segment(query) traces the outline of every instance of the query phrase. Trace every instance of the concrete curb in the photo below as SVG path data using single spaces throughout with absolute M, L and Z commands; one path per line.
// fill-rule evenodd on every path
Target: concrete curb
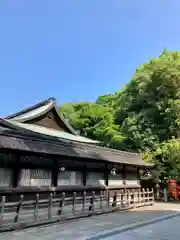
M 167 220 L 173 218 L 177 216 L 180 216 L 180 212 L 176 212 L 178 213 L 169 214 L 165 216 L 156 218 L 149 220 L 136 223 L 130 224 L 120 227 L 113 228 L 112 230 L 106 230 L 99 233 L 90 237 L 86 238 L 83 239 L 85 240 L 99 240 L 104 239 L 111 236 L 131 230 L 146 226 L 146 225 L 153 224 L 160 221 Z

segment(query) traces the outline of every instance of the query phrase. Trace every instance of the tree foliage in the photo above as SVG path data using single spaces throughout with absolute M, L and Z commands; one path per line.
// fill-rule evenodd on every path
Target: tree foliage
M 68 118 L 69 122 L 75 129 L 79 131 L 80 135 L 93 139 L 99 140 L 100 141 L 105 145 L 116 148 L 119 148 L 121 143 L 123 140 L 123 136 L 121 135 L 119 127 L 115 123 L 115 121 L 112 108 L 106 106 L 94 103 L 86 102 L 83 102 L 79 103 L 65 104 L 59 107 L 59 111 L 64 114 L 65 117 Z
M 161 173 L 161 177 L 162 179 L 170 177 L 172 178 L 176 178 L 180 183 L 180 139 L 176 139 L 174 138 L 172 139 L 167 141 L 160 144 L 159 145 L 154 153 L 153 153 L 155 158 L 156 156 L 156 161 L 158 164 L 159 169 Z
M 80 131 L 80 134 L 90 138 L 99 140 L 108 146 L 130 151 L 137 151 L 142 152 L 145 159 L 155 158 L 162 170 L 162 175 L 177 176 L 180 169 L 179 159 L 180 157 L 178 148 L 180 148 L 179 140 L 180 136 L 180 52 L 170 52 L 166 50 L 158 57 L 150 59 L 149 61 L 139 66 L 129 82 L 119 91 L 113 94 L 108 94 L 98 97 L 95 103 L 86 102 L 65 104 L 60 106 L 59 110 L 64 113 L 65 117 L 69 119 L 70 124 L 76 129 Z M 159 157 L 164 160 L 159 162 Z M 161 152 L 158 156 L 158 151 Z
M 116 123 L 121 126 L 121 130 L 123 134 L 127 139 L 128 144 L 140 150 L 155 149 L 158 143 L 167 140 L 173 136 L 178 137 L 179 133 L 179 117 L 180 111 L 178 111 L 180 104 L 180 98 L 179 100 L 180 92 L 180 53 L 163 52 L 159 58 L 152 59 L 147 63 L 139 67 L 129 83 L 128 83 L 123 92 L 118 93 L 120 94 L 115 106 L 116 116 Z

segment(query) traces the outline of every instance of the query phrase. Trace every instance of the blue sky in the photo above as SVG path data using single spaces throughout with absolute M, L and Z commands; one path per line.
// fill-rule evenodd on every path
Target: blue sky
M 0 0 L 0 80 L 1 78 L 0 113 L 1 116 L 8 114 L 47 98 L 53 96 L 57 98 L 58 103 L 87 100 L 90 101 L 96 100 L 97 96 L 116 91 L 122 87 L 129 79 L 137 66 L 150 58 L 159 54 L 165 47 L 171 50 L 180 50 L 180 0 L 128 0 Z

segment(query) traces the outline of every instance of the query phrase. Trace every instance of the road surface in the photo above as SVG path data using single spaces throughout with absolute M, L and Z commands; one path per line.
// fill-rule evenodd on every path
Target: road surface
M 163 204 L 159 203 L 152 206 L 131 210 L 127 212 L 120 212 L 103 215 L 95 216 L 64 223 L 65 224 L 57 224 L 51 225 L 44 227 L 38 227 L 30 229 L 23 230 L 15 232 L 1 233 L 0 236 L 0 240 L 38 240 L 80 240 L 91 239 L 91 237 L 108 230 L 111 231 L 115 228 L 120 227 L 127 226 L 131 224 L 134 224 L 160 217 L 172 214 L 177 214 L 179 210 L 179 216 L 180 214 L 180 205 L 176 204 Z M 126 240 L 123 234 L 126 234 L 127 240 L 132 239 L 148 239 L 147 231 L 152 235 L 151 227 L 147 226 L 147 227 L 141 229 L 148 229 L 143 231 L 146 237 L 147 238 L 136 237 L 138 238 L 129 238 L 134 237 L 133 234 L 137 235 L 139 233 L 133 233 L 137 230 L 122 233 L 121 235 L 115 235 L 108 239 L 122 239 Z M 177 222 L 177 229 L 178 231 L 180 221 L 180 217 L 178 217 L 177 220 L 171 219 L 168 224 L 164 222 L 166 224 L 166 231 L 169 231 L 171 226 L 172 225 Z M 162 222 L 151 225 L 158 233 L 158 229 L 157 225 L 163 223 Z M 151 239 L 164 239 L 156 237 L 154 238 L 148 238 Z M 174 225 L 174 232 L 177 232 Z M 180 239 L 178 237 L 174 239 Z M 173 221 L 171 225 L 171 221 Z
M 152 224 L 132 230 L 126 232 L 111 236 L 111 237 L 104 238 L 104 240 L 121 240 L 119 239 L 128 240 L 176 240 L 180 239 L 180 216 L 179 216 L 171 219 L 162 221 L 158 223 Z

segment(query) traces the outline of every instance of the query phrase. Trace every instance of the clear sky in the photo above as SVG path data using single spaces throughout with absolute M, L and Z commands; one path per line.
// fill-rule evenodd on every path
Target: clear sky
M 98 96 L 118 90 L 128 81 L 137 66 L 150 58 L 159 54 L 165 47 L 171 50 L 180 50 L 180 0 L 60 0 L 0 0 L 0 81 L 1 79 L 0 112 L 1 117 L 8 114 L 47 98 L 53 96 L 57 98 L 58 103 L 86 100 L 91 101 L 95 100 Z

